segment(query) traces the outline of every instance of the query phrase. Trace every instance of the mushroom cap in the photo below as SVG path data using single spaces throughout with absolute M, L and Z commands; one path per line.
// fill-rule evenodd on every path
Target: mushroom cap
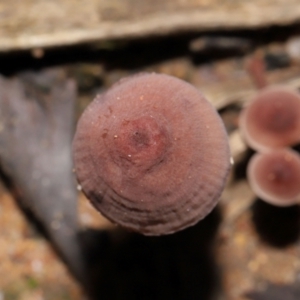
M 249 105 L 244 108 L 240 116 L 240 128 L 243 136 L 248 145 L 254 149 L 263 152 L 273 148 L 280 148 L 294 145 L 300 141 L 300 95 L 294 91 L 282 86 L 273 86 L 260 90 L 252 100 Z
M 264 153 L 258 153 L 253 156 L 248 164 L 247 173 L 248 180 L 251 187 L 258 197 L 271 204 L 279 206 L 287 206 L 292 205 L 298 202 L 300 198 L 300 155 L 294 150 L 283 148 Z
M 217 112 L 198 90 L 184 81 L 167 75 L 143 73 L 123 79 L 114 85 L 104 94 L 98 97 L 88 106 L 79 120 L 73 144 L 73 154 L 77 178 L 86 196 L 101 213 L 113 222 L 131 230 L 140 232 L 146 235 L 159 235 L 172 233 L 192 225 L 206 216 L 216 204 L 224 187 L 230 166 L 230 154 L 227 136 L 222 122 Z

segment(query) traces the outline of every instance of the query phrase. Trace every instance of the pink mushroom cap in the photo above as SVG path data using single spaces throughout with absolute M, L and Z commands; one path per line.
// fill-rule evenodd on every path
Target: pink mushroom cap
M 227 136 L 222 122 L 217 112 L 197 89 L 184 81 L 167 75 L 143 73 L 123 79 L 114 85 L 105 93 L 97 97 L 86 109 L 79 121 L 73 144 L 73 154 L 77 178 L 86 196 L 99 211 L 110 220 L 128 229 L 148 235 L 159 235 L 171 233 L 185 228 L 194 224 L 206 216 L 217 203 L 224 186 L 230 167 L 230 154 Z
M 300 156 L 295 150 L 287 149 L 279 149 L 264 153 L 258 153 L 253 156 L 248 164 L 247 173 L 248 180 L 251 187 L 258 197 L 271 204 L 278 206 L 287 206 L 295 204 L 299 201 L 300 197 Z
M 249 146 L 254 149 L 261 152 L 267 151 L 270 149 L 286 147 L 296 144 L 300 141 L 300 95 L 294 91 L 281 86 L 273 86 L 260 90 L 252 100 L 249 105 L 245 107 L 241 113 L 240 120 L 240 127 L 242 135 Z

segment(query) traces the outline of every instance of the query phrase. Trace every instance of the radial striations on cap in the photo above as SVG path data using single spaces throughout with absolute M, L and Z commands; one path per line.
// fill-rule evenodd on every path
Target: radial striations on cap
M 287 149 L 280 149 L 264 153 L 259 153 L 254 155 L 251 159 L 248 166 L 247 173 L 250 185 L 255 193 L 262 199 L 271 204 L 279 206 L 288 206 L 294 204 L 300 200 L 300 155 L 293 150 Z
M 83 191 L 97 209 L 110 220 L 127 228 L 148 235 L 159 235 L 172 233 L 192 225 L 206 216 L 216 204 L 223 189 L 230 167 L 230 154 L 226 132 L 218 114 L 212 106 L 196 88 L 181 80 L 167 75 L 143 73 L 123 79 L 114 85 L 104 94 L 97 97 L 86 109 L 79 121 L 73 144 L 73 152 L 76 174 Z
M 279 148 L 294 145 L 300 141 L 300 95 L 294 91 L 284 87 L 278 86 L 274 86 L 272 87 L 268 87 L 258 92 L 249 105 L 242 111 L 240 119 L 240 127 L 242 134 L 249 146 L 256 150 L 263 152 L 273 148 Z

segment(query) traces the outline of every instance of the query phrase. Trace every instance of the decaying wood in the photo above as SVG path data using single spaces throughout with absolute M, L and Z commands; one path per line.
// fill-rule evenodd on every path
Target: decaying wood
M 72 0 L 60 0 L 46 1 L 38 0 L 10 1 L 0 0 L 0 51 L 3 51 L 49 47 L 99 41 L 122 38 L 143 37 L 147 35 L 164 35 L 181 31 L 191 30 L 195 31 L 252 28 L 274 25 L 286 25 L 300 21 L 300 8 L 298 0 L 255 0 L 251 1 L 195 0 L 136 1 L 130 0 L 92 0 L 88 1 Z

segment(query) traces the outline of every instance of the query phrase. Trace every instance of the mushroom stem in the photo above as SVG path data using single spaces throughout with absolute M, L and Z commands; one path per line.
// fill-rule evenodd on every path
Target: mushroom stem
M 257 89 L 261 89 L 265 88 L 268 84 L 267 78 L 266 75 L 266 68 L 264 60 L 262 54 L 258 53 L 257 53 L 251 57 L 248 61 L 246 65 L 246 68 L 252 79 Z

